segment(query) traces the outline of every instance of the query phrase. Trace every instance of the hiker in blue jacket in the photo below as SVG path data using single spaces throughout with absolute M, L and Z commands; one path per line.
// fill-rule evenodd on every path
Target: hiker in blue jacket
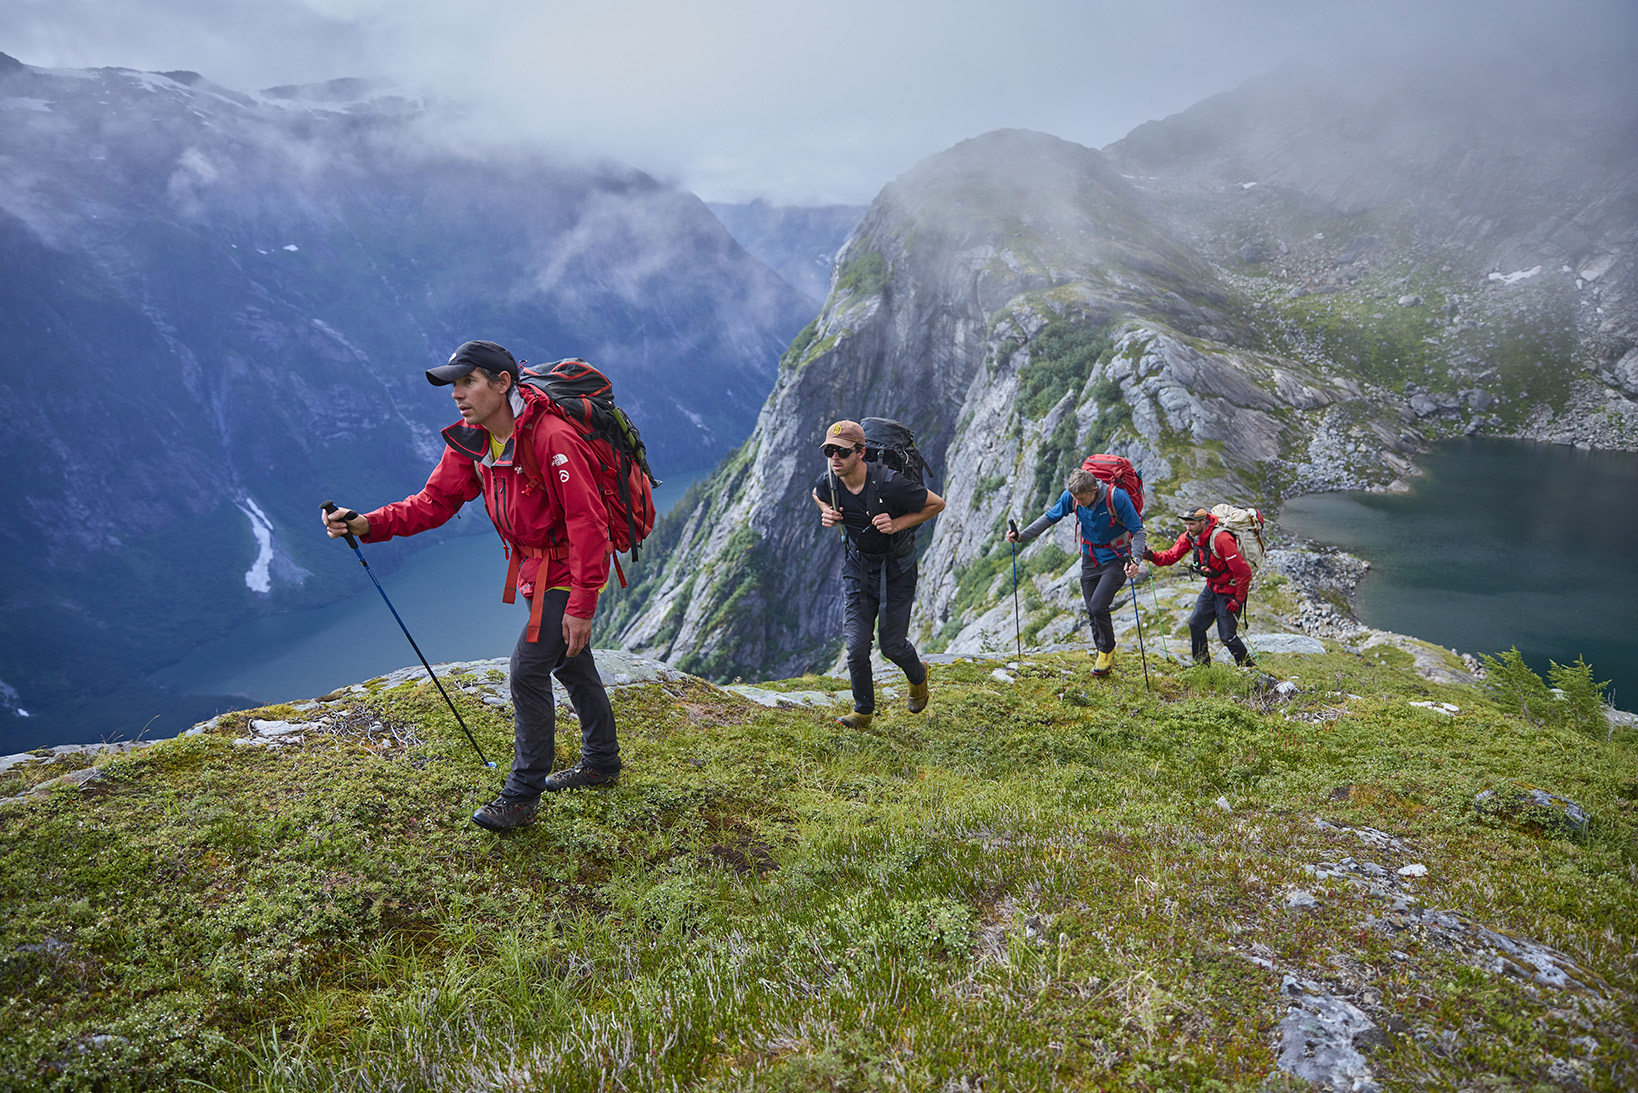
M 1093 674 L 1106 677 L 1111 671 L 1116 645 L 1110 606 L 1127 578 L 1135 578 L 1141 570 L 1137 560 L 1148 547 L 1140 516 L 1126 490 L 1107 484 L 1083 468 L 1077 468 L 1067 477 L 1066 488 L 1056 503 L 1021 532 L 1008 531 L 1007 540 L 1022 544 L 1032 541 L 1073 510 L 1078 520 L 1082 561 L 1081 582 L 1084 602 L 1090 618 L 1093 643 L 1097 651 Z

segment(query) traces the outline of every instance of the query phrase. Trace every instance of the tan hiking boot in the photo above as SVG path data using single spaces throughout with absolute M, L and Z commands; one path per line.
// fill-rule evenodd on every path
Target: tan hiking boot
M 910 685 L 909 690 L 908 709 L 910 713 L 918 713 L 925 709 L 929 701 L 929 678 L 930 666 L 924 660 L 921 663 L 924 673 L 923 683 Z
M 835 721 L 851 728 L 860 729 L 868 728 L 873 720 L 873 714 L 854 711 L 837 717 Z

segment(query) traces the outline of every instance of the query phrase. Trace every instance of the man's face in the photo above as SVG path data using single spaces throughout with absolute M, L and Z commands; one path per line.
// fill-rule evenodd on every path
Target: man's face
M 452 396 L 463 419 L 468 425 L 484 425 L 506 404 L 508 381 L 504 376 L 491 380 L 475 368 L 466 375 L 458 378 L 452 382 Z
M 1097 501 L 1097 497 L 1096 493 L 1088 493 L 1084 494 L 1072 494 L 1075 504 L 1080 507 L 1093 507 Z
M 1205 523 L 1204 519 L 1195 518 L 1184 520 L 1184 527 L 1187 534 L 1193 539 L 1198 539 L 1205 527 Z
M 862 457 L 862 453 L 854 446 L 842 443 L 823 445 L 822 453 L 828 460 L 831 472 L 841 477 L 849 473 Z

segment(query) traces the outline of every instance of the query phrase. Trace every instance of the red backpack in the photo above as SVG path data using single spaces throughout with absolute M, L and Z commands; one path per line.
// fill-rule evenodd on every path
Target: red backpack
M 646 449 L 636 427 L 612 399 L 612 384 L 601 371 L 578 358 L 568 358 L 542 368 L 521 367 L 519 383 L 547 394 L 552 411 L 571 424 L 592 449 L 599 488 L 604 503 L 610 542 L 615 552 L 629 552 L 635 562 L 641 542 L 652 531 L 657 516 L 652 489 L 661 483 L 653 477 L 646 460 Z M 523 468 L 532 486 L 541 487 L 543 480 L 532 443 L 519 446 Z M 627 585 L 617 556 L 614 564 L 622 586 Z
M 1140 517 L 1144 507 L 1144 488 L 1141 475 L 1128 459 L 1116 455 L 1100 453 L 1088 456 L 1083 462 L 1082 468 L 1109 485 L 1119 487 L 1127 493 Z

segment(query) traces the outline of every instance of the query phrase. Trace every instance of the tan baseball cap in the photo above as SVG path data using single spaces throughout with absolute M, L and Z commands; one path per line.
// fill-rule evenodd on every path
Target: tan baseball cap
M 841 444 L 861 446 L 866 443 L 865 433 L 861 425 L 853 420 L 844 419 L 834 422 L 827 429 L 820 445 Z
M 1178 514 L 1180 519 L 1184 520 L 1207 519 L 1213 514 L 1207 509 L 1203 507 L 1185 511 Z

